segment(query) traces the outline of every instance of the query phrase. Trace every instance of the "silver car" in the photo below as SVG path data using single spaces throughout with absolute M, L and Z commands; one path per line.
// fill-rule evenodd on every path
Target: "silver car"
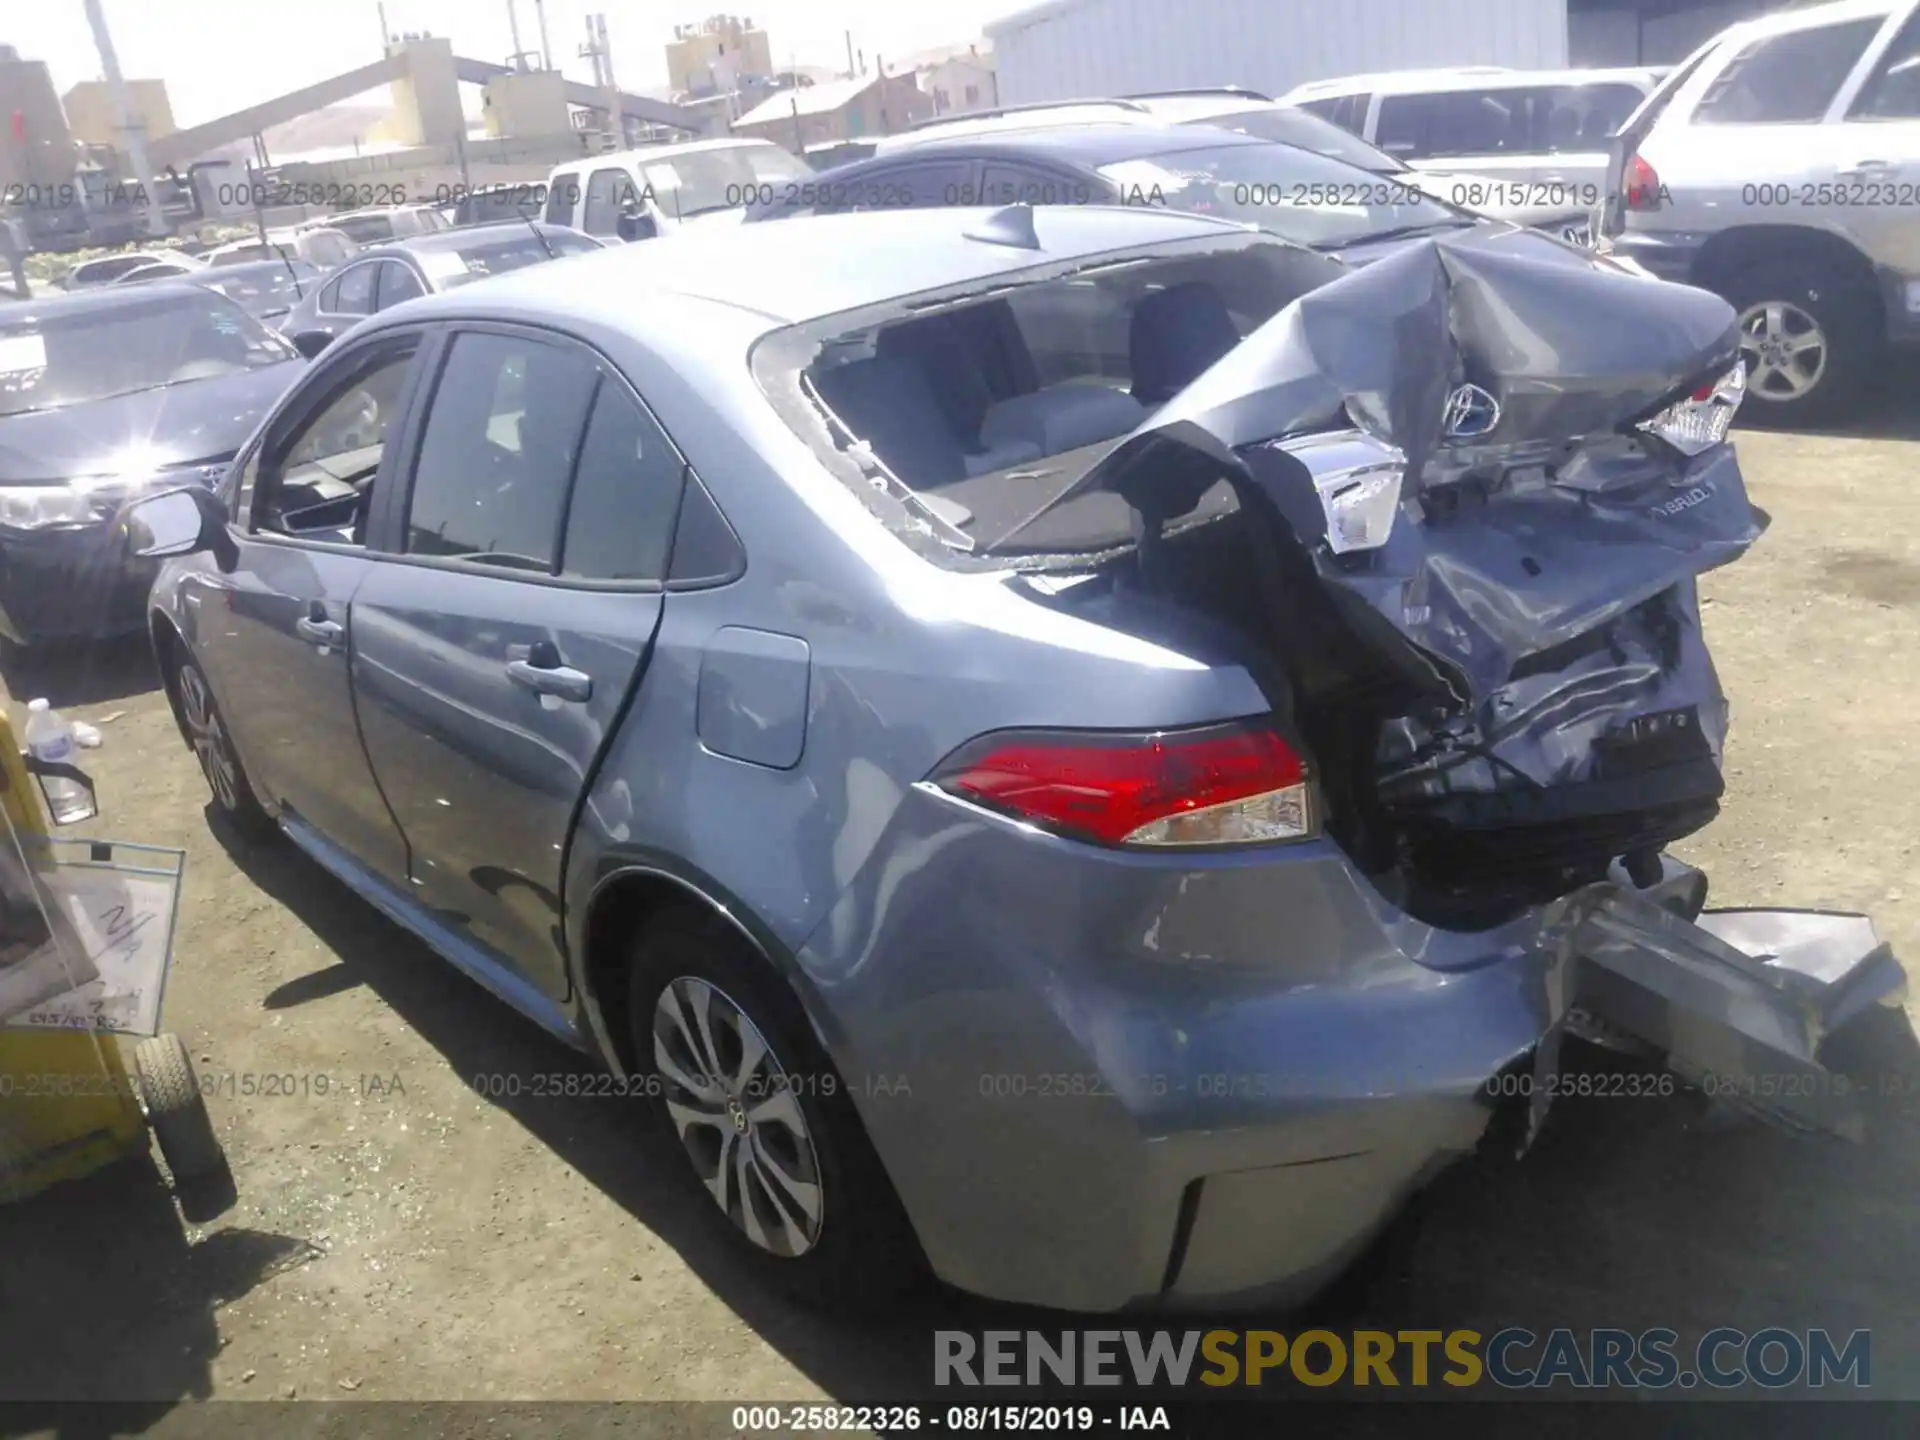
M 1914 0 L 1840 0 L 1781 12 L 1728 28 L 1687 59 L 1623 129 L 1616 145 L 1606 228 L 1613 248 L 1664 278 L 1697 284 L 1726 297 L 1739 314 L 1749 366 L 1749 418 L 1783 424 L 1816 423 L 1838 417 L 1859 400 L 1886 347 L 1920 341 L 1920 23 Z
M 1218 219 L 1138 205 L 884 210 L 680 234 L 507 275 L 371 315 L 323 353 L 242 450 L 223 486 L 144 499 L 128 520 L 142 556 L 174 555 L 153 589 L 151 625 L 167 689 L 224 818 L 274 844 L 277 832 L 509 1004 L 606 1065 L 605 1085 L 657 1123 L 657 1162 L 767 1281 L 819 1300 L 875 1295 L 921 1269 L 985 1296 L 1088 1310 L 1308 1294 L 1342 1269 L 1440 1165 L 1474 1146 L 1506 1100 L 1536 1130 L 1567 1028 L 1652 1045 L 1676 1071 L 1804 1125 L 1852 1124 L 1813 1047 L 1902 980 L 1864 918 L 1704 911 L 1705 878 L 1661 853 L 1716 813 L 1727 710 L 1701 630 L 1695 575 L 1738 558 L 1763 531 L 1726 438 L 1742 376 L 1730 310 L 1710 294 L 1633 277 L 1540 234 L 1485 226 L 1409 243 L 1363 267 Z

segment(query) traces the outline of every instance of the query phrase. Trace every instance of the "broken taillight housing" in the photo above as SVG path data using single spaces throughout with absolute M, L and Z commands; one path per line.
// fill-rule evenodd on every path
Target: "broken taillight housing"
M 1747 376 L 1744 361 L 1737 361 L 1719 380 L 1705 383 L 1640 425 L 1641 430 L 1658 438 L 1687 456 L 1695 456 L 1723 442 L 1746 392 Z
M 1236 723 L 1191 730 L 1163 732 L 1029 731 L 989 734 L 959 749 L 930 779 L 940 789 L 1054 832 L 1107 845 L 1138 847 L 1169 847 L 1262 844 L 1303 839 L 1315 833 L 1308 768 L 1301 754 L 1273 728 L 1261 723 Z
M 1658 174 L 1644 158 L 1636 154 L 1628 158 L 1623 179 L 1623 187 L 1626 210 L 1642 212 L 1655 211 L 1662 207 L 1662 189 Z

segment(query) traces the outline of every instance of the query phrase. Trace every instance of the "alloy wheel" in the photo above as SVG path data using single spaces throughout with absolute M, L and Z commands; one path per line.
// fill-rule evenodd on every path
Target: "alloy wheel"
M 223 809 L 233 812 L 240 808 L 239 772 L 217 711 L 202 674 L 195 665 L 183 665 L 178 676 L 182 709 L 190 743 L 217 801 Z
M 819 1161 L 795 1085 L 757 1026 L 726 993 L 705 980 L 683 975 L 662 988 L 655 1005 L 652 1029 L 655 1070 L 663 1083 L 666 1108 L 683 1147 L 711 1198 L 754 1245 L 775 1255 L 793 1259 L 810 1251 L 820 1238 L 824 1199 Z
M 1749 306 L 1739 317 L 1742 353 L 1749 366 L 1748 386 L 1764 400 L 1789 401 L 1800 399 L 1819 386 L 1828 368 L 1829 342 L 1818 320 L 1804 308 L 1786 301 L 1768 300 Z

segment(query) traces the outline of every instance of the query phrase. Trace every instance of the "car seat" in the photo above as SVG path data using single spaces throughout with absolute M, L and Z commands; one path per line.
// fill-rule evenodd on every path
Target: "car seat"
M 1240 342 L 1239 331 L 1218 291 L 1203 282 L 1186 282 L 1146 296 L 1136 305 L 1130 323 L 1129 346 L 1132 396 L 1146 406 L 1159 407 L 1184 389 Z

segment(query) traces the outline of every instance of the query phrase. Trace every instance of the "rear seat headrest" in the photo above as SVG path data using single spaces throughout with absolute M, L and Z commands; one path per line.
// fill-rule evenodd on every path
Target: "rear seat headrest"
M 1130 324 L 1130 363 L 1132 374 L 1132 396 L 1147 406 L 1161 406 L 1239 344 L 1240 334 L 1217 289 L 1203 282 L 1186 282 L 1146 296 L 1136 305 Z

